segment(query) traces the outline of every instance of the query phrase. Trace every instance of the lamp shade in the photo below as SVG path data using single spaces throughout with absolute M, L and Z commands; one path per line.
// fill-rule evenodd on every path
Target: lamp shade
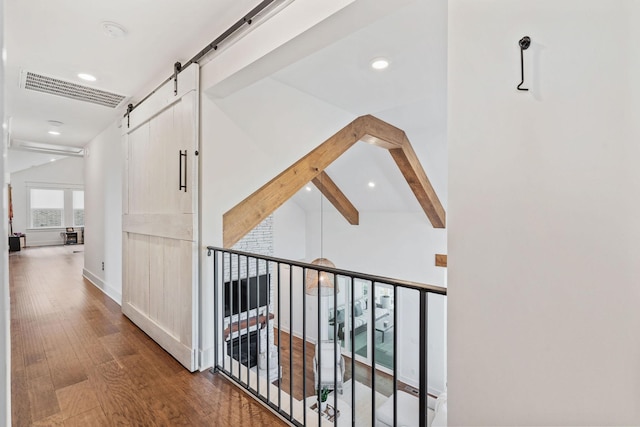
M 335 274 L 324 272 L 318 272 L 317 270 L 307 269 L 306 278 L 306 288 L 305 290 L 307 294 L 316 296 L 319 294 L 322 296 L 329 296 L 338 291 L 335 286 Z M 312 264 L 325 267 L 335 268 L 335 264 L 326 258 L 317 258 L 310 263 Z

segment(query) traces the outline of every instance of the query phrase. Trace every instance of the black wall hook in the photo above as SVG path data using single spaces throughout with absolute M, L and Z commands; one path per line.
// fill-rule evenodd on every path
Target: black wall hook
M 524 71 L 523 52 L 530 47 L 531 41 L 530 37 L 526 36 L 519 40 L 521 65 L 521 81 L 519 85 L 517 86 L 517 90 L 523 91 L 527 91 L 530 89 L 526 88 L 522 88 L 521 86 L 523 85 L 524 81 Z

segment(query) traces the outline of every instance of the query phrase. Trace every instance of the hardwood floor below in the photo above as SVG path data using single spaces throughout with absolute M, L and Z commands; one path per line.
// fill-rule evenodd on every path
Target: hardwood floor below
M 120 306 L 82 277 L 83 258 L 82 245 L 61 247 L 31 248 L 10 254 L 10 272 L 12 363 L 12 418 L 14 426 L 179 426 L 270 426 L 286 424 L 225 378 L 208 372 L 190 373 L 123 315 Z M 293 352 L 289 350 L 290 336 L 281 330 L 279 350 L 283 376 L 280 382 L 283 390 L 299 400 L 315 394 L 313 369 L 314 345 L 306 342 L 305 355 L 307 366 L 303 366 L 303 341 L 296 336 L 291 339 Z M 393 378 L 384 372 L 376 371 L 376 390 L 388 397 L 393 391 Z M 368 365 L 355 362 L 355 379 L 369 387 L 372 383 L 372 370 Z M 345 382 L 353 378 L 351 360 L 346 356 Z M 303 372 L 307 375 L 304 387 Z
M 314 383 L 313 361 L 315 352 L 314 344 L 307 342 L 303 358 L 303 340 L 295 336 L 292 337 L 291 344 L 292 352 L 290 352 L 290 338 L 288 333 L 282 331 L 280 334 L 282 342 L 279 346 L 280 358 L 282 369 L 282 378 L 280 383 L 283 391 L 290 393 L 291 385 L 291 372 L 293 372 L 293 398 L 299 400 L 316 394 Z M 392 395 L 393 389 L 393 377 L 377 369 L 376 374 L 375 387 L 377 391 L 386 396 Z M 373 373 L 370 366 L 356 360 L 355 365 L 355 380 L 369 387 L 373 384 Z M 345 362 L 345 370 L 344 381 L 352 380 L 352 366 L 350 357 L 344 356 Z M 302 371 L 306 372 L 306 386 L 303 393 Z M 278 330 L 275 329 L 275 340 L 277 345 Z M 398 382 L 398 388 L 403 388 L 406 384 Z M 304 367 L 303 360 L 307 360 Z
M 12 362 L 12 420 L 14 426 L 179 426 L 270 426 L 286 424 L 223 377 L 206 372 L 191 374 L 146 335 L 121 314 L 120 307 L 82 277 L 83 257 L 82 246 L 64 246 L 60 247 L 32 248 L 12 253 L 9 258 L 10 270 Z

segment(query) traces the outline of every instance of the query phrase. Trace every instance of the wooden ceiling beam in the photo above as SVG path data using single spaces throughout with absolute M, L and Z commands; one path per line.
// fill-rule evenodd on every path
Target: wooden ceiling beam
M 435 266 L 440 267 L 447 267 L 447 255 L 445 254 L 436 254 L 435 257 Z
M 399 148 L 389 150 L 390 153 L 410 187 L 431 223 L 434 228 L 445 228 L 446 224 L 446 216 L 445 211 L 422 166 L 409 140 L 405 138 L 404 144 Z
M 362 126 L 363 117 L 358 117 L 324 142 L 231 209 L 223 215 L 223 244 L 225 248 L 230 248 L 244 236 L 266 218 L 304 186 L 311 181 L 333 162 L 358 141 L 362 135 L 363 124 Z
M 361 134 L 360 140 L 364 142 L 378 146 L 382 148 L 389 149 L 399 148 L 403 146 L 406 139 L 406 135 L 404 131 L 371 115 L 360 116 L 361 121 L 357 125 L 361 127 L 358 132 Z
M 404 131 L 370 115 L 366 115 L 357 118 L 288 168 L 224 214 L 223 219 L 223 246 L 230 248 L 310 181 L 317 185 L 315 179 L 333 162 L 358 141 L 363 141 L 389 150 L 394 160 L 400 169 L 434 228 L 445 228 L 445 212 Z M 359 220 L 357 211 L 335 184 L 331 181 L 335 187 L 320 189 L 351 224 L 357 224 Z
M 359 212 L 329 176 L 326 172 L 323 171 L 311 181 L 351 225 L 359 225 Z

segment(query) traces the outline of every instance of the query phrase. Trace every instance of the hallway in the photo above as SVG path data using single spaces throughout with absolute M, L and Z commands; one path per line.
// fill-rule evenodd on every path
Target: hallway
M 286 424 L 225 379 L 207 372 L 191 374 L 121 314 L 119 306 L 82 277 L 83 245 L 28 249 L 10 254 L 9 263 L 11 302 L 12 388 L 12 418 L 14 426 L 111 426 L 115 425 L 148 426 L 269 426 Z

